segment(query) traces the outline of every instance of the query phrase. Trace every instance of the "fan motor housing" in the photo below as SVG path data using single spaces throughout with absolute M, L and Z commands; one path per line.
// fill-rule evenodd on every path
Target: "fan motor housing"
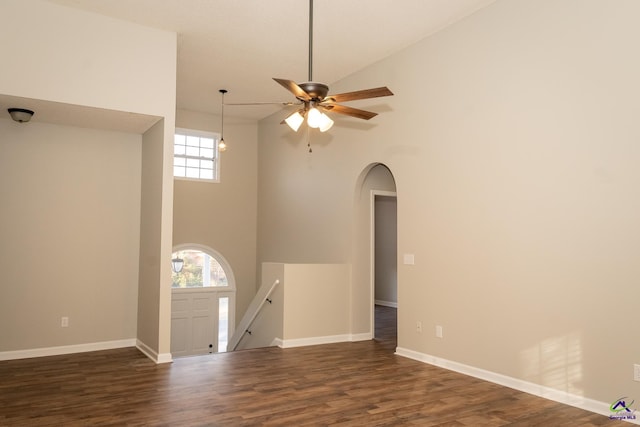
M 327 96 L 329 89 L 327 85 L 321 83 L 313 82 L 306 82 L 299 84 L 299 87 L 303 89 L 313 100 L 317 100 L 321 101 Z

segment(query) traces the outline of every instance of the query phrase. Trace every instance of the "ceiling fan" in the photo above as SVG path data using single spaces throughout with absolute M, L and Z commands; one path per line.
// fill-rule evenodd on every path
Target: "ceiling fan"
M 313 81 L 312 75 L 313 65 L 313 0 L 309 0 L 309 54 L 308 75 L 309 81 L 299 84 L 291 80 L 277 78 L 273 79 L 295 96 L 296 102 L 282 102 L 276 104 L 289 105 L 300 105 L 299 109 L 283 120 L 281 124 L 286 123 L 293 131 L 298 131 L 306 116 L 308 127 L 317 128 L 322 132 L 329 130 L 334 125 L 333 121 L 325 112 L 337 113 L 361 119 L 368 120 L 375 117 L 377 113 L 346 106 L 338 104 L 344 102 L 394 95 L 387 87 L 374 88 L 333 95 L 329 94 L 329 87 L 325 84 Z M 253 103 L 257 104 L 267 104 L 265 103 Z

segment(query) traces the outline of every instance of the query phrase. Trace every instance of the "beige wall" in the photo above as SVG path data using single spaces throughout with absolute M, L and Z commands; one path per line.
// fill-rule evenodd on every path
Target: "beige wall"
M 300 260 L 354 262 L 354 276 L 365 275 L 347 248 L 357 246 L 354 236 L 354 194 L 361 171 L 369 164 L 383 162 L 394 172 L 398 192 L 399 253 L 415 253 L 415 266 L 399 265 L 399 346 L 605 402 L 624 396 L 640 396 L 640 383 L 632 381 L 632 363 L 640 363 L 640 347 L 631 333 L 638 320 L 635 303 L 640 297 L 638 252 L 640 207 L 635 196 L 640 152 L 637 129 L 640 59 L 633 55 L 640 33 L 635 17 L 640 15 L 640 2 L 632 1 L 500 1 L 453 26 L 331 87 L 335 92 L 387 85 L 397 94 L 393 98 L 357 103 L 383 113 L 368 123 L 340 120 L 327 135 L 312 134 L 313 155 L 306 153 L 304 137 L 278 125 L 280 115 L 260 122 L 259 228 L 258 259 L 290 262 Z M 443 325 L 444 339 L 435 339 L 435 325 Z M 422 321 L 424 333 L 416 333 L 416 321 Z
M 192 243 L 208 246 L 222 255 L 230 263 L 236 282 L 236 318 L 240 320 L 260 285 L 257 280 L 256 261 L 257 195 L 257 123 L 253 121 L 240 121 L 225 117 L 225 141 L 229 148 L 221 154 L 220 165 L 221 178 L 219 183 L 210 183 L 181 180 L 174 180 L 175 189 L 173 205 L 174 213 L 173 236 L 173 246 Z M 220 117 L 178 109 L 176 121 L 179 127 L 220 133 Z
M 130 329 L 136 325 L 135 315 L 122 331 L 120 338 L 137 338 L 146 343 L 150 352 L 159 355 L 168 355 L 170 332 L 170 270 L 173 181 L 171 164 L 173 133 L 175 121 L 176 34 L 157 30 L 45 2 L 7 0 L 0 3 L 0 24 L 3 34 L 20 34 L 20 44 L 12 37 L 0 37 L 0 48 L 5 66 L 0 67 L 0 94 L 36 101 L 54 101 L 47 106 L 53 108 L 60 103 L 73 106 L 74 111 L 103 109 L 151 117 L 153 123 L 162 118 L 153 130 L 144 135 L 143 149 L 138 145 L 138 173 L 144 167 L 155 179 L 141 179 L 139 174 L 129 183 L 141 192 L 134 205 L 127 207 L 126 215 L 136 212 L 138 228 L 129 230 L 130 237 L 140 243 L 130 249 L 140 248 L 140 256 L 133 254 L 140 283 L 139 312 L 151 314 L 137 317 L 137 332 L 132 336 Z M 53 345 L 79 344 L 104 340 L 103 336 L 110 336 L 112 328 L 109 317 L 94 329 L 71 340 L 51 339 L 33 325 L 24 326 Z M 105 215 L 100 222 L 96 219 L 91 226 L 105 229 L 104 236 L 120 239 L 118 232 L 110 233 L 109 217 Z M 131 251 L 111 252 L 111 266 L 130 262 Z M 41 178 L 54 182 L 76 174 L 64 164 L 53 172 L 58 176 Z M 56 186 L 45 200 L 68 199 L 69 186 Z M 96 155 L 86 157 L 98 167 L 111 168 L 108 159 Z M 36 248 L 43 235 L 33 232 L 23 237 L 29 245 Z M 22 182 L 13 182 L 12 192 L 24 196 Z M 55 248 L 61 243 L 55 239 L 45 239 L 41 244 Z M 64 286 L 65 276 L 60 272 L 52 286 Z M 61 208 L 61 216 L 77 217 L 74 211 Z M 109 248 L 119 245 L 104 239 L 99 243 Z M 34 121 L 21 129 L 25 132 L 39 120 L 37 110 Z M 91 126 L 97 128 L 106 125 L 93 117 Z M 18 166 L 29 167 L 29 159 L 22 159 Z M 121 139 L 125 144 L 131 137 L 115 138 L 115 146 Z M 58 316 L 64 307 L 52 308 Z M 12 217 L 3 217 L 2 221 L 13 221 Z M 16 302 L 2 300 L 6 305 Z M 38 310 L 49 310 L 39 305 Z M 29 345 L 42 346 L 32 341 Z
M 0 268 L 3 277 L 0 292 L 0 352 L 136 338 L 136 326 L 140 208 L 141 135 L 85 129 L 38 123 L 20 124 L 8 119 L 0 119 L 0 192 L 3 200 L 0 206 Z M 61 316 L 69 316 L 69 328 L 61 328 Z
M 300 339 L 339 336 L 349 335 L 349 306 L 350 266 L 345 264 L 330 265 L 326 264 L 286 264 L 284 268 L 284 288 L 283 341 L 290 341 Z
M 353 203 L 353 186 L 345 184 L 352 180 L 341 156 L 347 155 L 353 148 L 335 140 L 333 135 L 326 134 L 312 137 L 313 153 L 308 153 L 305 131 L 295 134 L 285 125 L 279 124 L 283 117 L 281 113 L 274 116 L 273 120 L 264 120 L 259 123 L 258 196 L 258 262 L 313 263 L 339 263 L 347 259 L 350 249 L 350 236 L 341 232 L 348 229 L 352 218 L 335 207 Z M 342 152 L 327 150 L 331 141 L 333 145 L 341 145 Z
M 162 270 L 161 240 L 162 218 L 160 214 L 162 203 L 162 194 L 161 187 L 156 184 L 162 180 L 162 145 L 154 143 L 157 139 L 162 137 L 164 126 L 163 122 L 159 122 L 142 136 L 142 157 L 141 180 L 144 191 L 140 200 L 141 209 L 140 224 L 140 247 L 139 260 L 140 260 L 137 316 L 138 318 L 137 339 L 159 355 L 160 335 L 161 326 L 159 321 L 161 313 L 162 288 L 157 285 L 161 282 Z

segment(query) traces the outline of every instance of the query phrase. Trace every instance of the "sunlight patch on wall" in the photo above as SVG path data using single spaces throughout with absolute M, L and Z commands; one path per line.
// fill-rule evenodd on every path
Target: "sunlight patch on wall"
M 583 378 L 582 353 L 582 344 L 579 334 L 569 334 L 544 340 L 521 353 L 521 368 L 524 378 L 528 381 L 572 394 L 582 396 L 584 392 L 581 386 Z

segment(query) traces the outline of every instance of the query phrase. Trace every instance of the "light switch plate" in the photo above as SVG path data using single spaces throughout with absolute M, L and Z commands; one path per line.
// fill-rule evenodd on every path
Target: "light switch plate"
M 414 254 L 404 254 L 403 259 L 403 263 L 406 265 L 414 265 L 415 261 L 415 259 Z

